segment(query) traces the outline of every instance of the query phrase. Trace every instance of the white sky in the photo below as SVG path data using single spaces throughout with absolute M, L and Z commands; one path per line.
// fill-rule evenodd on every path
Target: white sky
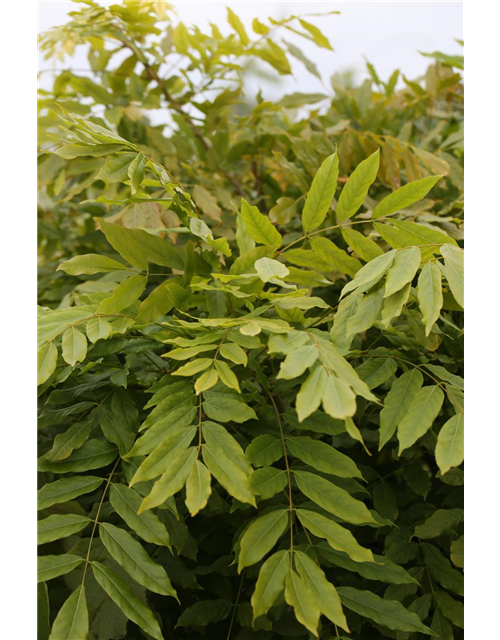
M 341 14 L 307 19 L 320 27 L 336 51 L 321 49 L 289 32 L 283 33 L 284 37 L 298 45 L 308 57 L 315 62 L 326 84 L 333 73 L 349 69 L 356 70 L 359 79 L 366 76 L 364 56 L 375 66 L 380 77 L 385 81 L 397 67 L 411 80 L 423 74 L 431 60 L 420 55 L 418 51 L 431 52 L 436 50 L 451 54 L 464 51 L 454 38 L 463 39 L 462 2 L 329 2 L 279 2 L 239 1 L 219 2 L 211 0 L 206 2 L 173 1 L 181 21 L 188 25 L 195 24 L 205 31 L 209 22 L 215 22 L 223 32 L 229 32 L 226 17 L 226 7 L 230 6 L 251 33 L 251 20 L 256 17 L 265 22 L 267 17 L 280 18 L 290 15 L 340 10 Z M 291 92 L 324 92 L 324 87 L 297 62 L 292 62 L 294 78 L 281 76 L 278 84 L 270 85 L 262 84 L 265 95 L 274 99 Z M 39 0 L 39 30 L 43 31 L 68 20 L 67 13 L 78 9 L 79 5 L 66 0 Z M 70 65 L 79 68 L 90 68 L 81 47 Z M 42 74 L 41 86 L 46 87 L 51 74 Z M 54 63 L 40 60 L 40 69 L 50 68 Z

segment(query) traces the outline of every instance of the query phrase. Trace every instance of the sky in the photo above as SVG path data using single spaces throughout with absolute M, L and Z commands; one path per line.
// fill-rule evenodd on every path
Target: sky
M 449 54 L 464 52 L 455 39 L 463 39 L 463 2 L 330 2 L 293 2 L 225 1 L 189 2 L 172 0 L 180 20 L 187 25 L 194 24 L 205 30 L 210 22 L 215 22 L 224 33 L 230 30 L 226 20 L 226 6 L 231 7 L 251 33 L 251 20 L 256 17 L 265 22 L 267 17 L 278 19 L 293 14 L 319 13 L 338 10 L 340 14 L 307 19 L 319 27 L 332 43 L 334 51 L 319 48 L 305 40 L 288 33 L 284 37 L 297 44 L 316 64 L 326 84 L 333 73 L 348 70 L 354 71 L 358 80 L 366 77 L 365 57 L 373 64 L 382 80 L 386 80 L 397 67 L 407 78 L 414 79 L 423 74 L 430 61 L 418 52 L 442 51 Z M 275 99 L 292 92 L 321 92 L 325 89 L 316 78 L 308 73 L 300 63 L 294 62 L 293 67 L 294 77 L 280 77 L 279 82 L 271 84 L 260 81 L 267 97 Z M 39 0 L 39 32 L 68 21 L 68 12 L 76 10 L 79 6 L 67 0 Z M 73 67 L 88 68 L 85 52 L 80 49 L 71 63 Z M 39 60 L 39 70 L 53 68 L 53 61 Z M 51 73 L 41 75 L 40 87 L 47 87 Z

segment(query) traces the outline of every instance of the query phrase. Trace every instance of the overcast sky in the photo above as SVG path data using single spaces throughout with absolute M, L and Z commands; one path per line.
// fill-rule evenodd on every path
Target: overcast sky
M 240 17 L 249 31 L 252 18 L 257 17 L 264 22 L 267 17 L 280 18 L 290 15 L 339 10 L 342 14 L 308 19 L 321 28 L 334 47 L 334 52 L 318 48 L 314 45 L 289 33 L 284 37 L 295 43 L 314 61 L 326 83 L 334 72 L 349 69 L 358 71 L 358 78 L 366 76 L 364 56 L 375 66 L 380 77 L 385 81 L 397 67 L 412 80 L 422 74 L 431 60 L 420 55 L 418 51 L 431 52 L 436 50 L 451 54 L 464 51 L 455 39 L 463 39 L 462 26 L 462 2 L 305 2 L 214 1 L 196 2 L 173 0 L 180 19 L 186 24 L 196 24 L 204 31 L 210 22 L 215 22 L 223 32 L 229 32 L 226 19 L 226 7 L 230 6 Z M 323 90 L 318 80 L 309 74 L 300 63 L 293 63 L 294 78 L 282 77 L 279 85 L 265 87 L 266 94 L 272 98 L 295 91 L 310 92 Z M 66 21 L 68 12 L 78 10 L 78 5 L 66 0 L 39 0 L 39 30 L 43 31 Z M 84 53 L 78 51 L 71 66 L 81 68 L 89 68 Z M 54 64 L 40 59 L 40 69 L 49 68 Z M 42 74 L 41 87 L 45 86 L 50 74 Z

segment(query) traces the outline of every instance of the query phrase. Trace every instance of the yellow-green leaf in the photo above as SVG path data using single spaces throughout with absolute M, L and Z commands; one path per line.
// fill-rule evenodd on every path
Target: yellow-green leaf
M 440 387 L 436 386 L 427 386 L 421 388 L 416 394 L 407 412 L 401 421 L 398 427 L 399 453 L 411 446 L 430 429 L 441 408 L 444 398 L 444 394 Z
M 62 338 L 62 355 L 64 360 L 73 367 L 77 362 L 81 362 L 85 359 L 87 351 L 87 340 L 84 334 L 74 327 L 71 327 L 65 331 Z
M 373 210 L 372 217 L 377 218 L 390 215 L 406 208 L 425 197 L 432 187 L 444 176 L 440 175 L 428 176 L 422 179 L 411 182 L 399 188 L 388 196 L 382 199 Z
M 370 186 L 375 181 L 378 171 L 380 159 L 380 153 L 378 149 L 372 154 L 359 164 L 350 176 L 344 186 L 338 201 L 336 214 L 339 223 L 353 216 L 358 210 L 365 200 Z
M 259 211 L 257 207 L 249 205 L 247 201 L 243 199 L 241 201 L 241 210 L 239 214 L 243 220 L 248 233 L 257 243 L 269 246 L 281 246 L 282 242 L 282 238 L 267 216 L 265 216 Z
M 210 473 L 205 465 L 197 459 L 192 468 L 186 484 L 186 505 L 191 515 L 194 516 L 205 507 L 211 494 Z
M 464 414 L 457 414 L 448 420 L 441 429 L 438 436 L 435 453 L 437 464 L 442 474 L 445 474 L 453 467 L 459 466 L 463 461 L 464 457 Z
M 89 619 L 84 585 L 79 585 L 73 593 L 69 597 L 59 611 L 54 621 L 50 635 L 48 640 L 87 640 L 89 628 Z
M 241 538 L 240 545 L 240 551 L 238 565 L 239 574 L 243 568 L 254 564 L 257 562 L 273 548 L 288 526 L 289 520 L 289 512 L 285 509 L 279 509 L 254 519 Z
M 305 232 L 307 233 L 319 227 L 323 222 L 331 205 L 337 186 L 337 182 L 339 167 L 339 160 L 336 152 L 325 159 L 318 170 L 314 178 L 306 200 L 302 214 L 302 224 Z
M 260 616 L 266 614 L 275 602 L 278 596 L 284 591 L 285 581 L 290 565 L 290 555 L 289 551 L 284 550 L 276 553 L 269 557 L 262 565 L 251 599 L 254 620 Z
M 320 615 L 320 610 L 317 602 L 306 584 L 298 574 L 294 570 L 290 569 L 286 577 L 285 584 L 285 599 L 288 604 L 293 607 L 297 620 L 303 625 L 316 637 L 318 637 L 318 627 Z
M 47 381 L 56 369 L 58 353 L 57 349 L 52 342 L 46 342 L 37 350 L 37 384 L 38 386 Z
M 441 272 L 438 266 L 432 262 L 427 262 L 423 268 L 419 277 L 417 291 L 419 306 L 422 313 L 422 320 L 425 326 L 425 332 L 428 336 L 433 326 L 439 317 L 443 302 L 443 298 L 441 282 Z

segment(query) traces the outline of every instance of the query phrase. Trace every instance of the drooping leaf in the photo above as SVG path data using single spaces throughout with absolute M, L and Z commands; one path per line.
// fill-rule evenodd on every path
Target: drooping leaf
M 422 314 L 422 319 L 425 326 L 426 335 L 429 335 L 432 327 L 438 318 L 443 304 L 443 299 L 441 283 L 441 270 L 432 262 L 427 262 L 422 270 L 418 280 L 418 286 L 417 291 L 419 304 Z
M 435 385 L 422 387 L 415 395 L 406 413 L 398 426 L 399 454 L 404 450 L 411 446 L 430 429 L 442 406 L 444 399 L 444 394 L 440 387 Z
M 286 577 L 289 571 L 290 565 L 290 555 L 288 551 L 284 550 L 275 553 L 271 556 L 262 564 L 251 600 L 254 620 L 260 616 L 266 614 L 275 602 L 278 597 L 284 590 Z
M 89 618 L 85 590 L 84 586 L 80 585 L 76 589 L 69 597 L 59 611 L 53 624 L 49 640 L 87 640 L 89 628 Z
M 302 624 L 316 637 L 318 637 L 318 626 L 320 614 L 320 610 L 312 592 L 304 581 L 294 570 L 290 569 L 286 577 L 285 584 L 285 599 L 288 604 L 293 607 L 297 620 Z
M 464 254 L 462 250 L 452 245 L 443 244 L 440 249 L 441 254 L 444 258 L 444 265 L 445 275 L 453 295 L 459 304 L 464 308 Z
M 439 432 L 435 451 L 436 461 L 442 474 L 445 474 L 453 467 L 459 466 L 463 461 L 464 457 L 464 418 L 463 414 L 457 414 L 448 420 L 443 426 Z
M 274 546 L 286 529 L 289 523 L 289 514 L 287 510 L 283 509 L 279 509 L 254 519 L 241 538 L 238 565 L 238 572 L 241 572 L 243 568 L 254 564 L 263 558 Z
M 408 411 L 417 393 L 421 389 L 423 382 L 423 376 L 419 369 L 413 368 L 401 375 L 398 379 L 394 381 L 384 401 L 384 405 L 380 413 L 380 422 L 379 451 L 389 441 L 396 431 L 399 424 Z

